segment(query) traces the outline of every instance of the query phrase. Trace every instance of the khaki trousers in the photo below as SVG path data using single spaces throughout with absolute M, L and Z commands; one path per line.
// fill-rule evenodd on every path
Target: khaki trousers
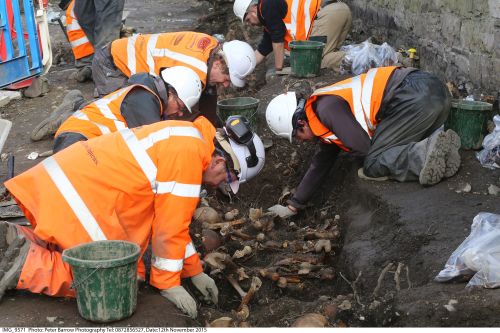
M 327 40 L 323 53 L 323 57 L 321 67 L 326 68 L 338 69 L 345 54 L 344 52 L 338 50 L 344 41 L 351 28 L 352 22 L 351 12 L 348 6 L 342 2 L 335 2 L 321 8 L 314 23 L 311 36 L 326 36 Z

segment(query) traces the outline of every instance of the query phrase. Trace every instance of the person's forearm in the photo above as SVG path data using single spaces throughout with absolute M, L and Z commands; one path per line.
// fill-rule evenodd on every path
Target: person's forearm
M 261 54 L 258 50 L 255 50 L 256 63 L 257 65 L 261 63 L 265 58 L 265 56 Z
M 284 56 L 284 43 L 272 43 L 274 56 L 275 60 L 275 68 L 276 70 L 280 70 L 283 68 Z

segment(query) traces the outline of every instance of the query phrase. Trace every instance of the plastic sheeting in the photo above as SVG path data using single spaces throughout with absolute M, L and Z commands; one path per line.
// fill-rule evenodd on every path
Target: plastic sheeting
M 459 280 L 466 280 L 470 279 L 467 287 L 480 286 L 487 288 L 495 288 L 500 287 L 500 215 L 490 213 L 482 212 L 474 217 L 470 234 L 452 254 L 446 263 L 444 269 L 435 277 L 435 281 L 440 282 L 447 282 Z

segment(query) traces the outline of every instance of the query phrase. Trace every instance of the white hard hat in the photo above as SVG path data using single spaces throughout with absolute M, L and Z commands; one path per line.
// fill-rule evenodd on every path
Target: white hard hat
M 238 175 L 238 179 L 229 184 L 233 193 L 237 193 L 239 189 L 239 184 L 248 181 L 257 175 L 262 169 L 265 163 L 265 150 L 262 142 L 259 136 L 250 129 L 248 122 L 244 117 L 238 115 L 236 116 L 230 116 L 227 120 L 224 128 L 225 136 L 219 132 L 215 133 L 215 138 L 221 148 L 227 153 L 226 158 L 231 158 L 234 170 Z
M 252 73 L 256 65 L 256 59 L 254 51 L 248 43 L 237 40 L 231 41 L 223 44 L 223 51 L 227 64 L 231 81 L 234 86 L 238 87 L 242 87 L 246 84 L 244 80 L 246 76 Z
M 191 114 L 192 113 L 191 108 L 197 104 L 201 95 L 202 89 L 202 84 L 199 77 L 193 69 L 183 66 L 173 66 L 175 67 L 166 68 L 161 71 L 161 75 L 163 80 L 174 88 L 179 98 L 184 104 Z
M 229 137 L 229 141 L 234 152 L 237 158 L 240 165 L 240 171 L 238 175 L 238 180 L 231 183 L 230 185 L 231 189 L 235 194 L 238 192 L 240 183 L 244 183 L 248 181 L 257 175 L 261 171 L 264 166 L 265 162 L 265 150 L 262 142 L 258 135 L 254 133 L 253 142 L 255 147 L 256 153 L 258 159 L 257 166 L 249 167 L 247 163 L 247 157 L 250 157 L 251 155 L 249 148 L 245 145 L 239 144 L 234 141 Z
M 268 126 L 274 134 L 287 139 L 292 143 L 292 138 L 293 128 L 292 119 L 297 107 L 297 101 L 295 92 L 288 92 L 277 96 L 271 100 L 266 109 L 266 119 Z
M 235 0 L 233 7 L 234 14 L 243 22 L 244 21 L 244 17 L 252 1 L 253 0 Z

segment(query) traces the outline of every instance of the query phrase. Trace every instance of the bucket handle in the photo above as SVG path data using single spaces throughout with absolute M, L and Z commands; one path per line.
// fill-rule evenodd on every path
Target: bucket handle
M 73 282 L 70 287 L 70 289 L 75 289 L 89 279 L 98 269 L 102 268 L 101 266 L 97 266 L 93 271 L 84 278 L 82 280 L 78 281 L 73 281 Z

